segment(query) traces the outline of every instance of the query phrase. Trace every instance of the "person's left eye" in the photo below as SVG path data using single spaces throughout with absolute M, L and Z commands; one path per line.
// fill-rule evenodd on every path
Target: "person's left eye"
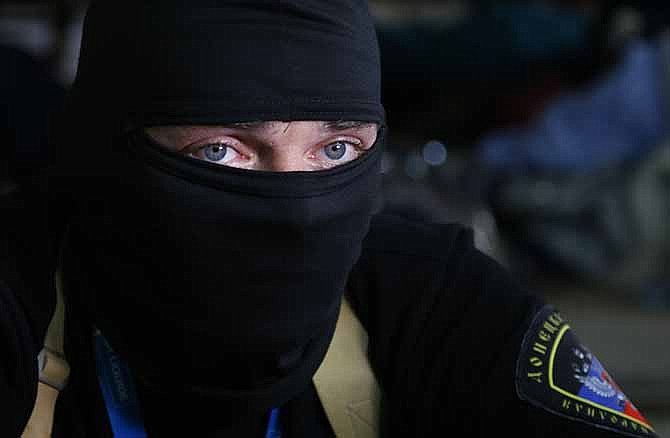
M 348 141 L 335 141 L 321 148 L 320 153 L 321 157 L 326 165 L 330 166 L 343 164 L 359 157 L 364 151 L 359 144 Z
M 324 147 L 324 152 L 327 158 L 334 160 L 340 160 L 346 155 L 348 147 L 347 143 L 339 141 L 338 142 L 332 143 Z
M 188 154 L 194 157 L 209 162 L 217 164 L 226 165 L 241 155 L 233 148 L 223 143 L 210 143 L 212 144 L 207 144 L 200 147 L 195 151 Z

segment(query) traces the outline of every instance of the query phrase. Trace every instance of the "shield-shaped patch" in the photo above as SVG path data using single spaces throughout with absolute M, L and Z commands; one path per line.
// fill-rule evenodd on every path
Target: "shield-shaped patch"
M 568 323 L 553 306 L 545 306 L 535 317 L 524 339 L 518 361 L 516 381 L 517 390 L 520 397 L 535 405 L 562 416 L 634 437 L 656 437 L 654 430 L 616 383 L 595 356 L 580 342 Z

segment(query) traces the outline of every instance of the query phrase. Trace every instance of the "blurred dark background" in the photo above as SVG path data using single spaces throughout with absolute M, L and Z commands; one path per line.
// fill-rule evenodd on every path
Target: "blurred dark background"
M 559 306 L 603 362 L 612 364 L 610 371 L 664 436 L 670 432 L 670 189 L 670 3 L 666 1 L 588 0 L 372 0 L 372 8 L 377 21 L 383 65 L 383 94 L 391 133 L 385 160 L 384 210 L 433 222 L 458 221 L 474 227 L 477 245 Z M 1 2 L 0 7 L 0 125 L 3 140 L 0 149 L 0 199 L 21 191 L 58 151 L 50 142 L 74 74 L 86 0 Z

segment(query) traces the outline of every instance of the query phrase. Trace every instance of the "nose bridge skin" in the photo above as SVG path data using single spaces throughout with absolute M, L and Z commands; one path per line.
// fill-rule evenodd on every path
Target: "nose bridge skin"
M 297 122 L 277 122 L 268 133 L 266 141 L 267 147 L 263 148 L 260 162 L 262 170 L 279 172 L 302 171 L 310 170 L 310 166 L 306 156 L 308 153 L 311 143 L 315 141 L 314 134 L 310 131 L 311 125 Z
M 265 157 L 261 157 L 261 170 L 279 172 L 303 171 L 310 170 L 308 161 L 304 157 L 305 153 L 302 147 L 298 145 L 294 145 L 296 146 L 277 149 L 273 149 L 265 151 Z

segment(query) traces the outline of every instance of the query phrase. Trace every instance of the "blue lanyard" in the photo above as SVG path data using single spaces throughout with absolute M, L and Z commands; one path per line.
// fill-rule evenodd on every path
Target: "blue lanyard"
M 127 366 L 113 350 L 100 331 L 96 330 L 94 336 L 96 355 L 96 365 L 98 380 L 106 406 L 114 438 L 148 438 L 144 427 L 138 399 L 131 372 Z M 280 409 L 276 408 L 271 411 L 265 438 L 281 438 L 282 434 L 279 419 Z
M 265 438 L 281 438 L 282 435 L 279 420 L 279 412 L 280 414 L 279 408 L 274 408 L 271 413 Z

